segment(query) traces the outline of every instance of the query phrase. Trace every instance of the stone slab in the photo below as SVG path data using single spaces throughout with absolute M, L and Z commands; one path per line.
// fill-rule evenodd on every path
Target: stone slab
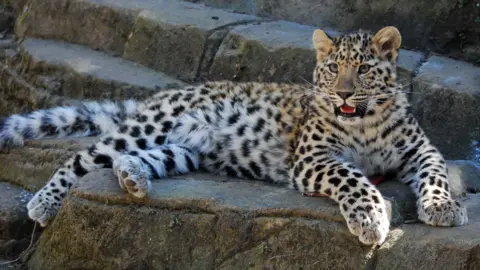
M 86 138 L 79 140 L 72 139 L 64 140 L 56 140 L 26 141 L 23 147 L 0 151 L 0 176 L 0 180 L 12 183 L 22 187 L 30 191 L 35 192 L 42 188 L 49 179 L 53 172 L 66 161 L 76 152 L 87 148 L 97 139 L 93 138 Z
M 220 80 L 225 79 L 247 81 L 305 82 L 311 80 L 316 61 L 315 54 L 312 44 L 312 35 L 316 27 L 309 26 L 283 21 L 274 21 L 235 26 L 228 34 L 223 41 L 213 61 L 208 78 L 212 80 Z M 413 70 L 423 61 L 423 53 L 405 50 L 401 50 L 397 64 L 400 81 L 405 84 L 409 84 Z M 334 30 L 325 27 L 324 29 L 329 35 L 334 37 L 342 34 Z
M 119 55 L 123 54 L 124 45 L 133 26 L 134 20 L 139 11 L 137 10 L 117 8 L 110 5 L 103 5 L 101 1 L 59 0 L 41 0 L 37 1 L 29 1 L 22 7 L 17 7 L 17 18 L 15 30 L 17 35 L 21 37 L 27 36 L 48 39 L 60 40 L 85 45 L 91 48 L 98 49 Z
M 252 14 L 254 14 L 255 10 L 255 1 L 253 0 L 187 0 L 185 1 L 196 3 L 202 3 L 208 6 L 230 10 L 237 12 Z
M 434 144 L 450 159 L 472 159 L 475 151 L 473 146 L 476 141 L 480 141 L 480 68 L 464 62 L 438 56 L 432 56 L 420 67 L 416 76 L 413 81 L 412 105 L 414 114 Z
M 396 26 L 403 35 L 403 44 L 409 49 L 447 53 L 466 60 L 479 63 L 480 28 L 475 20 L 480 14 L 476 1 L 452 3 L 448 1 L 438 1 L 434 3 L 427 1 L 406 0 L 401 2 L 397 1 L 370 1 L 302 0 L 254 0 L 255 6 L 255 14 L 259 16 L 271 17 L 306 24 L 332 27 L 341 31 L 353 31 L 359 28 L 376 31 L 383 27 L 390 25 Z
M 33 195 L 29 192 L 19 187 L 4 182 L 0 182 L 0 258 L 12 258 L 18 255 L 28 247 L 33 230 L 34 222 L 29 219 L 25 205 L 30 200 Z
M 435 228 L 420 224 L 398 226 L 378 252 L 360 244 L 356 238 L 349 233 L 334 204 L 324 198 L 307 198 L 292 190 L 248 181 L 214 179 L 200 175 L 194 180 L 183 177 L 155 182 L 150 199 L 134 199 L 122 193 L 110 170 L 99 170 L 84 177 L 66 199 L 64 206 L 44 234 L 35 253 L 29 263 L 30 269 L 39 269 L 65 267 L 88 269 L 110 268 L 121 269 L 143 268 L 156 269 L 236 269 L 240 268 L 269 269 L 333 269 L 371 269 L 372 264 L 379 267 L 407 265 L 407 269 L 415 269 L 400 251 L 407 248 L 412 260 L 429 269 L 437 269 L 443 263 L 456 269 L 478 265 L 479 260 L 471 257 L 480 240 L 477 232 L 480 225 L 480 197 L 471 194 L 464 200 L 470 212 L 470 224 L 456 228 Z M 457 257 L 463 264 L 456 266 L 450 261 Z M 437 252 L 444 256 L 435 260 Z
M 123 83 L 153 89 L 170 87 L 170 85 L 182 86 L 184 83 L 166 75 L 130 61 L 118 57 L 114 57 L 105 53 L 90 49 L 83 46 L 57 41 L 36 39 L 28 38 L 21 44 L 22 48 L 38 62 L 45 62 L 51 65 L 62 66 L 72 70 L 82 75 L 95 77 L 102 80 Z
M 204 6 L 181 1 L 166 0 L 156 1 L 143 1 L 139 3 L 134 3 L 128 0 L 116 1 L 108 0 L 122 6 L 133 5 L 143 9 L 137 18 L 131 34 L 126 45 L 124 56 L 126 58 L 164 72 L 171 75 L 184 80 L 193 80 L 197 75 L 203 56 L 208 37 L 213 30 L 230 25 L 239 24 L 256 20 L 255 16 L 234 13 L 219 9 L 209 8 Z
M 75 99 L 118 100 L 130 98 L 141 99 L 151 96 L 162 89 L 182 86 L 186 84 L 160 72 L 147 68 L 130 61 L 78 45 L 71 44 L 60 41 L 45 40 L 26 38 L 18 50 L 9 50 L 5 64 L 0 64 L 0 79 L 5 87 L 0 88 L 0 115 L 7 115 L 13 113 L 20 113 L 37 109 L 59 105 L 64 100 Z

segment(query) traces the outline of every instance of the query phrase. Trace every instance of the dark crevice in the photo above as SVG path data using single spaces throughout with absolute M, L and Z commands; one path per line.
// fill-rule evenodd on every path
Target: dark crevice
M 264 22 L 270 20 L 244 20 L 224 25 L 213 29 L 207 32 L 207 37 L 206 41 L 204 45 L 202 54 L 200 58 L 200 63 L 197 69 L 196 76 L 194 81 L 198 82 L 201 81 L 205 81 L 211 66 L 212 66 L 214 58 L 218 50 L 230 31 L 232 29 L 236 26 L 245 25 Z

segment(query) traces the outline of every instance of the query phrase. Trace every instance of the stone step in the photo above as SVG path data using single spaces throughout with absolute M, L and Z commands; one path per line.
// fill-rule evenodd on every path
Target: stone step
M 388 25 L 397 26 L 403 35 L 402 42 L 406 47 L 446 54 L 469 61 L 480 65 L 480 27 L 478 27 L 480 12 L 478 1 L 451 3 L 447 1 L 443 2 L 436 2 L 434 6 L 430 2 L 414 1 L 404 1 L 400 3 L 391 1 L 371 2 L 366 1 L 349 3 L 338 1 L 319 2 L 315 0 L 227 0 L 186 0 L 191 2 L 202 3 L 211 6 L 259 16 L 276 18 L 310 25 L 327 26 L 344 31 L 351 31 L 360 28 L 375 31 Z M 438 20 L 439 15 L 442 19 Z
M 63 40 L 84 45 L 123 56 L 134 61 L 184 80 L 193 80 L 196 76 L 203 57 L 204 47 L 212 31 L 222 27 L 257 20 L 255 16 L 238 14 L 181 1 L 169 0 L 147 0 L 143 1 L 117 0 L 41 0 L 26 4 L 24 8 L 17 8 L 17 12 L 21 13 L 16 25 L 16 32 L 20 37 L 25 35 L 53 39 Z
M 0 182 L 0 258 L 7 259 L 15 259 L 24 250 L 29 246 L 31 236 L 32 236 L 34 226 L 34 222 L 29 219 L 27 212 L 26 205 L 33 195 L 29 192 L 17 186 L 4 182 Z
M 480 68 L 464 62 L 438 56 L 432 56 L 418 69 L 418 73 L 412 81 L 413 86 L 412 101 L 413 112 L 431 139 L 449 159 L 473 159 L 480 163 Z
M 82 46 L 57 41 L 26 38 L 16 50 L 9 50 L 5 64 L 0 64 L 3 71 L 0 75 L 0 80 L 5 83 L 6 87 L 1 89 L 3 93 L 0 103 L 5 105 L 2 109 L 2 114 L 6 115 L 15 112 L 29 111 L 36 108 L 49 107 L 59 102 L 53 102 L 51 97 L 61 97 L 60 100 L 73 99 L 111 99 L 116 100 L 129 98 L 142 99 L 152 95 L 162 89 L 166 88 L 183 86 L 185 83 L 154 70 L 145 67 L 136 63 Z
M 29 264 L 30 269 L 86 268 L 91 269 L 242 269 L 246 268 L 265 269 L 370 269 L 374 267 L 381 269 L 462 269 L 466 268 L 473 269 L 480 266 L 480 258 L 474 254 L 478 252 L 480 217 L 480 195 L 472 194 L 463 200 L 469 211 L 469 223 L 465 226 L 453 228 L 436 228 L 418 224 L 396 224 L 385 244 L 378 251 L 360 244 L 355 236 L 350 234 L 335 204 L 324 198 L 308 198 L 293 190 L 257 182 L 213 177 L 209 175 L 184 176 L 154 182 L 152 188 L 153 192 L 148 198 L 138 199 L 127 196 L 120 188 L 111 170 L 103 169 L 85 176 L 67 197 L 62 209 L 53 223 L 45 231 Z M 379 185 L 383 193 L 393 196 L 390 207 L 398 201 L 412 201 L 402 185 L 383 185 Z M 414 205 L 410 205 L 409 211 L 414 211 Z

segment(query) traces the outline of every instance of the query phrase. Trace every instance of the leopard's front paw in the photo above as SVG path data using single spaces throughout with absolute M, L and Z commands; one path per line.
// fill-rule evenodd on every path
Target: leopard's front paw
M 418 212 L 419 219 L 425 223 L 429 225 L 438 226 L 460 226 L 465 224 L 468 222 L 468 218 L 466 208 L 462 204 L 455 200 L 451 199 L 443 199 L 441 198 L 436 200 L 431 199 L 427 200 L 419 200 L 417 204 Z
M 47 226 L 50 219 L 54 217 L 58 211 L 61 206 L 61 198 L 58 196 L 52 194 L 52 191 L 46 190 L 45 188 L 40 191 L 36 193 L 34 197 L 30 200 L 28 204 L 27 203 L 28 214 L 31 219 L 37 222 L 43 227 Z
M 146 166 L 141 159 L 135 156 L 123 155 L 114 161 L 113 166 L 114 173 L 117 177 L 120 185 L 123 190 L 129 193 L 138 198 L 141 198 L 146 196 L 151 188 L 150 175 Z
M 378 201 L 378 203 L 373 202 L 370 198 L 370 202 L 366 202 L 361 199 L 356 199 L 352 197 L 348 197 L 340 202 L 341 211 L 346 220 L 349 229 L 351 233 L 359 237 L 360 242 L 367 245 L 382 244 L 385 240 L 388 234 L 390 225 L 385 205 L 383 199 Z

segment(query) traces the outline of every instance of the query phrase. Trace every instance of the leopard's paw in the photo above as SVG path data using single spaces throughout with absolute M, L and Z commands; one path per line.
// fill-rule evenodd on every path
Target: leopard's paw
M 56 215 L 58 211 L 61 206 L 61 202 L 62 198 L 53 194 L 51 190 L 48 190 L 48 188 L 45 188 L 38 192 L 37 192 L 27 205 L 28 213 L 29 217 L 33 220 L 37 222 L 43 227 L 47 226 L 50 220 Z
M 349 198 L 348 197 L 340 203 L 341 211 L 346 220 L 349 229 L 351 233 L 359 237 L 360 242 L 367 245 L 382 244 L 385 240 L 388 234 L 390 225 L 385 205 L 383 200 L 380 200 L 379 203 L 369 202 L 363 202 L 359 199 Z
M 423 199 L 419 200 L 417 204 L 418 214 L 420 220 L 429 225 L 436 226 L 460 226 L 466 224 L 468 221 L 467 210 L 462 204 L 455 200 L 451 199 L 443 199 L 441 198 L 436 200 L 430 199 L 427 200 Z
M 114 173 L 118 179 L 120 185 L 123 190 L 131 194 L 136 197 L 140 198 L 145 197 L 148 193 L 151 187 L 150 174 L 148 170 L 147 165 L 139 158 L 135 156 L 127 155 L 122 155 L 113 162 Z

